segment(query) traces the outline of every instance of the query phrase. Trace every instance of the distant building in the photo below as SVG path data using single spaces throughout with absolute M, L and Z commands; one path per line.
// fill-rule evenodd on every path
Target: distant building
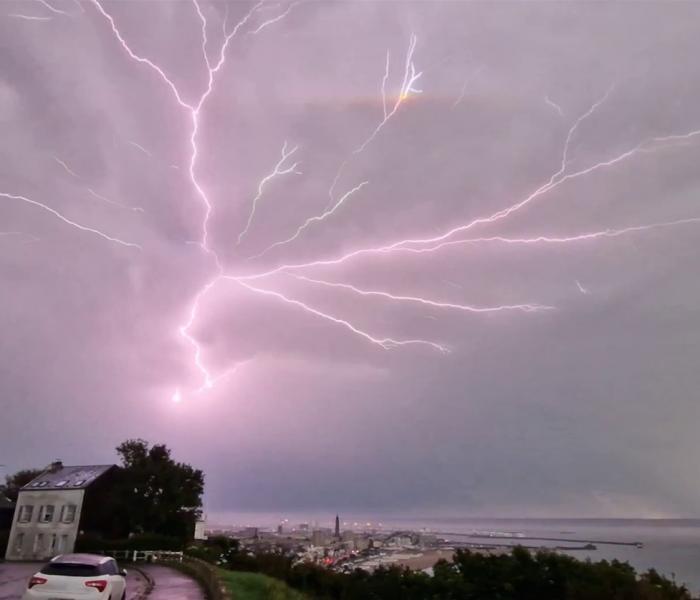
M 317 529 L 312 532 L 311 538 L 311 542 L 313 546 L 319 546 L 319 547 L 327 545 L 331 541 L 330 530 L 328 529 Z
M 206 519 L 207 518 L 203 517 L 198 519 L 195 523 L 194 535 L 193 539 L 196 541 L 204 541 L 208 539 L 206 532 Z
M 336 515 L 335 520 L 335 526 L 334 537 L 337 539 L 341 538 L 340 537 L 340 524 L 339 515 Z
M 84 510 L 86 502 L 98 479 L 102 481 L 108 479 L 107 474 L 114 469 L 114 465 L 76 466 L 65 466 L 57 460 L 47 470 L 20 489 L 16 505 L 6 552 L 6 560 L 43 560 L 62 553 L 70 553 L 74 551 L 75 543 L 82 524 L 90 520 L 89 510 Z

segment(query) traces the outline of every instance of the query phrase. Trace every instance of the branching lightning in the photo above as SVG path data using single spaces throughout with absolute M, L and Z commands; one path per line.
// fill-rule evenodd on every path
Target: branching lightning
M 351 197 L 358 192 L 370 182 L 364 181 L 359 184 L 347 192 L 336 201 L 335 204 L 320 215 L 315 216 L 308 218 L 289 238 L 274 243 L 261 252 L 250 257 L 252 259 L 259 258 L 263 256 L 273 249 L 280 246 L 287 244 L 295 240 L 301 235 L 304 230 L 313 224 L 321 222 L 334 213 Z
M 111 15 L 98 0 L 90 1 L 106 21 L 113 36 L 129 60 L 152 71 L 167 88 L 189 124 L 189 136 L 182 141 L 189 149 L 186 171 L 194 194 L 202 209 L 196 244 L 211 263 L 212 274 L 191 300 L 184 322 L 177 326 L 176 333 L 192 351 L 193 368 L 202 380 L 194 392 L 200 393 L 213 388 L 219 381 L 235 372 L 238 365 L 215 374 L 205 360 L 205 348 L 193 332 L 207 296 L 221 282 L 231 282 L 250 293 L 273 299 L 282 304 L 333 325 L 382 350 L 420 346 L 447 353 L 448 347 L 436 340 L 386 337 L 367 331 L 349 320 L 336 316 L 271 287 L 278 281 L 268 279 L 279 273 L 313 288 L 333 289 L 364 299 L 377 299 L 394 306 L 408 305 L 475 315 L 511 311 L 529 313 L 551 311 L 554 307 L 542 303 L 521 303 L 480 306 L 459 302 L 449 302 L 416 295 L 395 294 L 385 290 L 367 289 L 345 282 L 323 279 L 295 272 L 335 266 L 363 256 L 387 254 L 429 254 L 460 246 L 492 244 L 550 246 L 590 241 L 700 223 L 700 217 L 606 229 L 570 235 L 530 236 L 513 237 L 498 235 L 463 238 L 464 234 L 479 226 L 497 224 L 570 182 L 619 165 L 641 154 L 660 152 L 678 145 L 692 143 L 700 134 L 700 130 L 649 138 L 612 157 L 573 170 L 570 157 L 572 145 L 580 129 L 610 98 L 612 87 L 572 123 L 564 140 L 560 158 L 552 174 L 532 192 L 496 211 L 450 227 L 436 235 L 402 239 L 370 247 L 356 249 L 337 257 L 321 258 L 301 263 L 284 263 L 273 268 L 242 275 L 230 272 L 213 247 L 209 227 L 215 206 L 198 174 L 201 152 L 199 138 L 204 110 L 225 65 L 228 48 L 239 32 L 252 37 L 286 18 L 301 2 L 291 2 L 281 12 L 266 20 L 259 18 L 264 7 L 262 1 L 255 4 L 232 29 L 228 31 L 228 4 L 223 21 L 223 38 L 215 54 L 208 36 L 210 24 L 199 0 L 192 0 L 193 14 L 201 28 L 201 48 L 206 85 L 196 94 L 185 93 L 157 62 L 138 54 L 129 44 Z M 336 191 L 341 179 L 356 157 L 367 149 L 411 96 L 422 92 L 416 87 L 422 73 L 416 69 L 413 58 L 418 38 L 412 33 L 406 52 L 402 82 L 393 101 L 387 95 L 391 71 L 391 53 L 387 51 L 379 89 L 382 107 L 382 118 L 337 170 L 328 191 L 329 202 L 323 212 L 306 218 L 289 238 L 273 243 L 251 258 L 257 259 L 298 239 L 309 227 L 319 225 L 335 214 L 370 183 L 363 180 L 336 199 Z M 286 141 L 282 147 L 280 158 L 269 173 L 259 180 L 245 223 L 238 234 L 236 246 L 240 246 L 254 224 L 259 204 L 269 186 L 291 174 L 300 174 L 294 156 L 299 147 L 289 148 Z M 122 246 L 140 248 L 137 244 L 114 237 L 101 230 L 78 223 L 47 205 L 22 195 L 0 192 L 0 197 L 8 201 L 21 202 L 49 213 L 70 227 Z M 109 199 L 88 187 L 91 196 L 108 204 L 135 211 L 144 211 L 139 207 L 131 207 Z M 54 160 L 72 177 L 84 181 L 66 162 L 55 156 Z M 480 74 L 481 69 L 465 81 L 453 107 L 463 101 L 469 81 Z M 72 16 L 66 12 L 55 8 L 45 0 L 37 0 L 53 14 Z M 186 397 L 181 387 L 176 387 L 171 398 L 175 403 Z M 563 109 L 545 95 L 545 103 L 564 117 Z M 52 18 L 14 14 L 9 16 L 27 20 L 48 20 Z M 150 158 L 151 153 L 142 145 L 130 140 L 131 145 Z M 589 291 L 576 279 L 576 285 L 581 294 L 588 295 Z M 0 232 L 0 236 L 16 236 L 21 232 Z
M 384 291 L 366 290 L 353 285 L 342 283 L 332 282 L 321 280 L 299 275 L 291 275 L 296 279 L 319 285 L 346 290 L 358 295 L 379 297 L 393 301 L 419 304 L 436 308 L 451 309 L 471 313 L 489 313 L 515 310 L 529 312 L 533 312 L 553 309 L 555 307 L 536 304 L 527 304 L 501 305 L 490 307 L 479 307 L 470 305 L 436 301 L 428 299 L 422 297 L 399 295 L 392 294 Z
M 140 245 L 123 240 L 109 235 L 103 231 L 80 224 L 70 219 L 54 209 L 42 203 L 31 199 L 25 196 L 12 194 L 3 192 L 0 192 L 0 196 L 9 200 L 16 200 L 39 208 L 53 215 L 66 224 L 81 231 L 91 233 L 100 237 L 106 240 L 123 246 L 141 249 Z
M 307 304 L 298 300 L 289 297 L 279 292 L 256 287 L 238 278 L 234 277 L 224 276 L 224 278 L 234 281 L 248 290 L 268 296 L 276 298 L 288 304 L 301 308 L 306 312 L 344 327 L 359 336 L 373 344 L 381 347 L 386 350 L 401 346 L 414 345 L 425 345 L 442 352 L 449 352 L 447 347 L 432 341 L 419 339 L 406 339 L 400 340 L 386 337 L 384 338 L 376 337 L 363 330 L 355 326 L 348 321 L 338 318 L 314 308 Z
M 298 145 L 287 151 L 287 142 L 285 141 L 282 148 L 281 157 L 270 174 L 266 175 L 259 183 L 256 196 L 253 198 L 250 212 L 245 226 L 238 237 L 237 245 L 240 245 L 243 238 L 249 230 L 254 218 L 258 202 L 262 196 L 265 186 L 274 179 L 281 176 L 289 174 L 303 174 L 297 168 L 300 162 L 295 162 L 289 166 L 283 167 L 287 160 L 298 150 Z
M 387 50 L 384 75 L 381 84 L 381 89 L 383 112 L 383 118 L 366 139 L 353 151 L 351 156 L 340 165 L 329 189 L 329 201 L 325 214 L 329 217 L 333 212 L 332 207 L 338 203 L 334 200 L 335 189 L 342 175 L 354 156 L 361 154 L 399 110 L 403 103 L 413 95 L 422 93 L 422 90 L 413 87 L 421 76 L 423 72 L 417 72 L 413 60 L 413 56 L 417 42 L 416 34 L 411 34 L 405 61 L 404 75 L 400 89 L 393 106 L 390 111 L 386 93 L 386 86 L 389 76 L 390 54 Z

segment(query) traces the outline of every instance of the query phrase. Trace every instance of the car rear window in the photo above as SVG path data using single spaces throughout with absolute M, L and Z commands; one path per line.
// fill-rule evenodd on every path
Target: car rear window
M 95 576 L 100 574 L 99 566 L 73 563 L 49 563 L 40 570 L 41 574 L 80 577 L 88 577 Z

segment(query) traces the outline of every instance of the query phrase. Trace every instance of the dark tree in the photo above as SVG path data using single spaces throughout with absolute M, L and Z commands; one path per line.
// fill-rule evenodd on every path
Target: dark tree
M 173 536 L 185 539 L 192 536 L 196 520 L 200 517 L 204 487 L 204 477 L 203 472 L 186 464 L 174 461 L 169 450 L 165 445 L 159 444 L 150 447 L 147 441 L 138 439 L 126 441 L 116 448 L 122 459 L 122 467 L 118 475 L 117 487 L 122 506 L 128 508 L 128 519 L 131 533 L 152 533 Z
M 0 493 L 1 493 L 12 502 L 16 502 L 18 497 L 19 489 L 44 472 L 44 469 L 24 469 L 26 470 L 21 470 L 12 475 L 6 476 L 6 480 L 5 485 L 0 486 Z

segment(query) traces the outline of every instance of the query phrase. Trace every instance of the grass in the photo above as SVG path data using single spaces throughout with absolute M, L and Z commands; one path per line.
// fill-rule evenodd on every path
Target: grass
M 222 570 L 220 576 L 235 600 L 308 600 L 307 596 L 300 593 L 291 588 L 284 582 L 262 574 L 257 573 Z

